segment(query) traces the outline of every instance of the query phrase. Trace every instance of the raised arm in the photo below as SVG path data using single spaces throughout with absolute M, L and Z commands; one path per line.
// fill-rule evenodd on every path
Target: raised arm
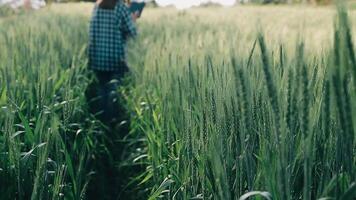
M 131 37 L 135 37 L 137 35 L 137 31 L 136 26 L 134 22 L 135 21 L 137 17 L 135 14 L 133 15 L 132 16 L 128 8 L 125 4 L 124 5 L 123 3 L 119 5 L 117 12 L 118 17 L 121 19 L 121 29 L 124 34 L 125 38 Z

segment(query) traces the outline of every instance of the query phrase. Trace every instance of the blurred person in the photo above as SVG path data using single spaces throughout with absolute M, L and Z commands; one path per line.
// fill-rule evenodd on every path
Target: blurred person
M 126 44 L 128 39 L 137 36 L 137 31 L 135 22 L 139 14 L 131 14 L 127 4 L 122 0 L 98 0 L 95 4 L 90 22 L 89 35 L 89 43 L 88 47 L 89 59 L 88 67 L 92 70 L 96 79 L 93 83 L 93 85 L 88 87 L 87 95 L 91 112 L 97 114 L 98 119 L 109 128 L 107 130 L 96 136 L 101 143 L 94 155 L 91 165 L 95 172 L 92 176 L 88 189 L 86 198 L 95 200 L 99 199 L 106 200 L 117 199 L 117 197 L 123 189 L 124 177 L 116 167 L 115 162 L 120 160 L 123 147 L 121 143 L 118 146 L 117 141 L 128 132 L 125 126 L 121 126 L 120 122 L 125 120 L 125 109 L 120 103 L 118 88 L 124 76 L 129 70 L 126 59 Z
M 121 80 L 129 70 L 126 59 L 126 44 L 128 39 L 137 36 L 137 31 L 135 23 L 138 17 L 138 13 L 131 14 L 127 5 L 128 1 L 118 0 L 98 0 L 95 5 L 90 23 L 89 38 L 89 68 L 94 71 L 97 79 L 97 86 L 98 106 L 100 110 L 99 118 L 104 124 L 111 125 L 117 123 L 117 120 L 120 114 L 118 108 L 117 102 L 118 100 L 117 89 Z

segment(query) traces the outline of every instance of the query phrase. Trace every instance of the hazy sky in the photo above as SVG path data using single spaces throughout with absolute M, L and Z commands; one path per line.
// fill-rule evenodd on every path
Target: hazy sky
M 229 6 L 234 4 L 236 0 L 156 0 L 157 3 L 162 6 L 173 5 L 180 9 L 187 8 L 189 7 L 198 5 L 204 2 L 212 2 L 219 3 L 223 5 Z

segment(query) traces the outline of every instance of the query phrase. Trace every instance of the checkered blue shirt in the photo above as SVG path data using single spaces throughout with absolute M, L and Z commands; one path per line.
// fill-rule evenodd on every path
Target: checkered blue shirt
M 131 17 L 130 11 L 124 3 L 118 2 L 114 9 L 104 9 L 100 8 L 96 5 L 93 12 L 90 24 L 89 37 L 89 65 L 91 69 L 102 71 L 119 71 L 121 66 L 126 63 L 126 49 L 127 38 L 136 36 L 137 32 L 135 25 Z

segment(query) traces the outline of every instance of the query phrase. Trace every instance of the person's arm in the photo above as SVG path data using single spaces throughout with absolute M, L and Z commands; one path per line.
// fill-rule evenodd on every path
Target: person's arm
M 123 4 L 122 3 L 119 7 L 119 16 L 121 19 L 121 30 L 123 31 L 125 38 L 131 37 L 135 37 L 137 35 L 137 31 L 136 27 L 135 22 L 138 16 L 135 12 L 135 14 L 131 14 L 127 6 Z

